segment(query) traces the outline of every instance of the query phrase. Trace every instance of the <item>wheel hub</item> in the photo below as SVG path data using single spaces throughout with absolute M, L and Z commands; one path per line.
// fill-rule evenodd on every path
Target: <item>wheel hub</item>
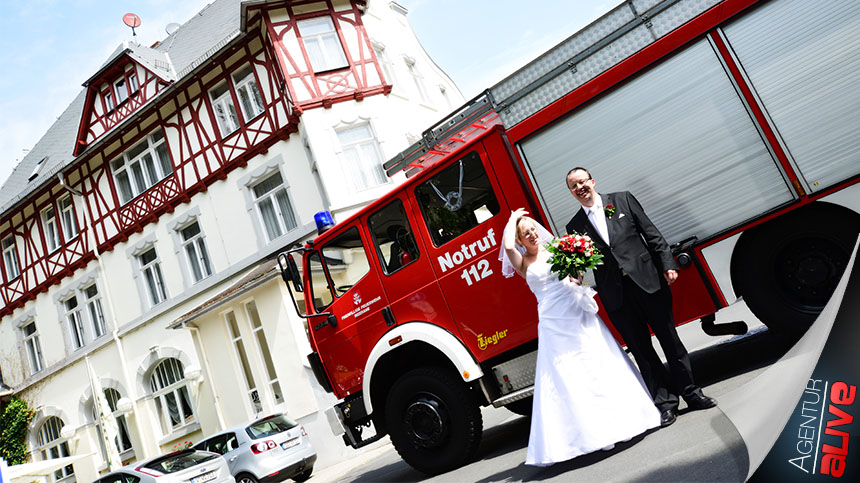
M 782 289 L 788 303 L 807 312 L 818 312 L 823 308 L 833 291 L 847 263 L 847 259 L 843 250 L 834 242 L 820 238 L 802 238 L 787 243 L 777 255 L 777 271 L 780 277 L 779 284 Z
M 409 405 L 405 412 L 404 421 L 408 433 L 415 444 L 424 448 L 430 448 L 440 445 L 444 440 L 448 432 L 448 414 L 443 404 L 438 399 L 431 395 L 422 395 Z

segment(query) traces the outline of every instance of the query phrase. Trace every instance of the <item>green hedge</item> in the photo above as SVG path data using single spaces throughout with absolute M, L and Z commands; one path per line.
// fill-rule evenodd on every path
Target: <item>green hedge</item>
M 25 463 L 27 458 L 26 443 L 27 429 L 30 422 L 35 415 L 35 411 L 29 408 L 26 402 L 14 396 L 10 401 L 4 404 L 0 403 L 0 435 L 0 456 L 10 465 Z

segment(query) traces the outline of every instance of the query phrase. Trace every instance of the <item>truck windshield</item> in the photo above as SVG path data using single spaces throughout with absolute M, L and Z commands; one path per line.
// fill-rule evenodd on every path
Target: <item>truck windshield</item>
M 456 162 L 417 187 L 415 192 L 425 220 L 435 246 L 443 245 L 495 215 L 499 212 L 500 207 L 480 158 L 476 152 L 470 152 Z

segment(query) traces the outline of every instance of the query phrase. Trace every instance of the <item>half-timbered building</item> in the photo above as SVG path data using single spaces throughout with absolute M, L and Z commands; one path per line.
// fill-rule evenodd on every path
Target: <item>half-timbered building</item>
M 408 24 L 405 9 L 393 2 L 350 0 L 245 1 L 216 0 L 152 47 L 125 42 L 83 84 L 83 89 L 18 166 L 0 190 L 0 366 L 5 384 L 37 410 L 27 441 L 34 460 L 79 457 L 52 475 L 55 481 L 90 481 L 113 466 L 158 454 L 264 413 L 283 411 L 305 424 L 320 454 L 319 465 L 336 459 L 346 448 L 332 436 L 319 409 L 332 405 L 312 382 L 305 357 L 309 351 L 304 326 L 274 273 L 276 253 L 315 234 L 314 214 L 327 209 L 337 218 L 346 216 L 392 187 L 380 164 L 416 140 L 424 128 L 464 101 L 456 87 L 425 53 Z M 104 441 L 96 412 L 103 400 L 118 425 L 113 448 Z

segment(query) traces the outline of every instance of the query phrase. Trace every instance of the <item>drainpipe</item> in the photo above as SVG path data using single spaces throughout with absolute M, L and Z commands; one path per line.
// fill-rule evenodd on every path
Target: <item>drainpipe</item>
M 118 335 L 118 321 L 115 311 L 109 284 L 106 278 L 106 273 L 103 261 L 96 246 L 94 223 L 88 215 L 86 210 L 82 210 L 87 229 L 87 239 L 97 260 L 102 279 L 109 312 L 113 322 L 114 328 L 111 332 L 112 337 L 118 349 L 122 370 L 134 414 L 138 424 L 141 422 L 137 416 L 138 415 L 136 386 L 132 383 L 122 342 Z M 78 190 L 70 186 L 66 183 L 62 172 L 58 172 L 57 177 L 60 184 L 72 194 L 81 198 L 85 207 L 85 200 L 83 194 Z
M 222 412 L 221 403 L 218 393 L 214 385 L 214 380 L 212 377 L 208 359 L 202 339 L 200 335 L 199 327 L 188 324 L 183 324 L 184 327 L 191 330 L 193 339 L 195 339 L 200 351 L 201 358 L 203 363 L 203 369 L 209 382 L 215 402 L 215 410 L 219 425 L 219 431 L 224 430 L 226 427 Z M 199 389 L 198 391 L 198 403 L 199 401 Z

